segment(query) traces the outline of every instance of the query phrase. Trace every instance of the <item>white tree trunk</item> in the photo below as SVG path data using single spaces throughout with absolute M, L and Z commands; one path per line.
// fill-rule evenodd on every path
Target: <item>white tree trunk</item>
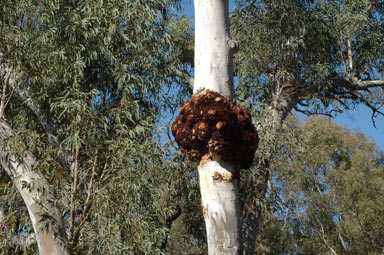
M 232 51 L 236 43 L 230 38 L 229 31 L 229 25 L 228 0 L 194 0 L 195 16 L 195 66 L 194 93 L 200 89 L 203 88 L 218 92 L 222 95 L 226 97 L 234 98 L 233 74 Z
M 0 147 L 0 161 L 1 165 L 11 178 L 23 199 L 27 207 L 34 230 L 38 245 L 40 255 L 64 255 L 71 254 L 70 250 L 67 244 L 67 237 L 62 218 L 58 209 L 53 207 L 53 197 L 51 197 L 48 188 L 49 186 L 42 174 L 32 168 L 35 163 L 34 157 L 27 151 L 24 152 L 24 156 L 17 160 L 15 156 L 10 155 Z M 4 121 L 0 120 L 0 139 L 13 135 L 11 127 Z M 49 219 L 42 220 L 45 215 Z M 48 222 L 48 228 L 45 227 Z
M 240 213 L 238 195 L 238 182 L 237 173 L 238 169 L 220 160 L 214 158 L 201 164 L 198 169 L 203 212 L 205 220 L 206 226 L 208 246 L 208 254 L 240 254 L 241 250 L 240 245 Z
M 208 246 L 208 255 L 219 254 L 223 255 L 228 254 L 241 254 L 240 221 L 240 213 L 238 195 L 238 168 L 225 162 L 226 160 L 214 155 L 210 157 L 207 155 L 202 159 L 198 168 L 203 211 L 206 225 Z M 195 14 L 195 69 L 194 92 L 196 92 L 200 89 L 208 89 L 217 92 L 226 97 L 234 98 L 233 76 L 232 51 L 234 44 L 229 35 L 229 25 L 228 0 L 194 0 Z

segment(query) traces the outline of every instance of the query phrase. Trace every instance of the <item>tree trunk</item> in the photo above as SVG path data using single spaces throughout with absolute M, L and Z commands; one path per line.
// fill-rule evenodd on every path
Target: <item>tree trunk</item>
M 259 231 L 259 227 L 262 220 L 262 208 L 259 204 L 258 206 L 247 206 L 243 207 L 241 220 L 242 224 L 242 244 L 245 255 L 255 255 L 256 241 Z M 283 98 L 282 100 L 278 100 L 272 103 L 268 110 L 269 120 L 264 124 L 266 125 L 260 128 L 267 130 L 269 137 L 275 137 L 277 136 L 276 132 L 298 101 L 297 95 L 292 94 Z M 263 167 L 261 177 L 258 184 L 253 183 L 248 185 L 256 185 L 256 189 L 259 194 L 258 199 L 264 199 L 267 191 L 267 186 L 269 178 L 269 160 L 263 164 Z M 246 197 L 253 194 L 242 194 L 243 201 L 247 201 Z
M 240 210 L 238 196 L 238 168 L 226 162 L 226 159 L 212 154 L 203 157 L 198 168 L 202 205 L 206 226 L 208 246 L 208 255 L 219 254 L 223 255 L 228 254 L 241 254 Z M 233 76 L 232 51 L 234 44 L 229 35 L 229 25 L 228 0 L 195 0 L 194 4 L 195 10 L 195 71 L 194 90 L 195 94 L 199 89 L 207 89 L 217 92 L 226 97 L 234 98 Z
M 232 48 L 236 47 L 236 43 L 230 38 L 229 31 L 229 25 L 228 0 L 195 0 L 194 4 L 195 12 L 195 55 L 194 62 L 195 68 L 194 93 L 202 88 L 215 91 L 226 97 L 234 98 L 233 73 Z
M 0 159 L 1 165 L 11 178 L 16 187 L 20 193 L 27 207 L 34 230 L 38 245 L 40 255 L 64 255 L 71 254 L 70 249 L 67 244 L 67 237 L 64 225 L 63 220 L 58 209 L 53 206 L 54 200 L 48 189 L 49 185 L 41 173 L 32 168 L 35 163 L 35 159 L 28 151 L 24 151 L 23 157 L 17 158 L 4 151 L 4 148 L 0 148 Z M 12 136 L 13 132 L 10 126 L 4 121 L 0 119 L 0 139 L 7 137 Z

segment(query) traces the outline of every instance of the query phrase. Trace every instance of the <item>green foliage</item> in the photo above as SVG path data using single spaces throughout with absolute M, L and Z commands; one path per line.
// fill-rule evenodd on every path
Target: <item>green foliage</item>
M 337 83 L 337 79 L 354 80 L 365 80 L 382 79 L 384 47 L 383 3 L 379 1 L 368 1 L 364 0 L 350 1 L 257 1 L 239 0 L 237 8 L 232 14 L 231 29 L 234 38 L 239 41 L 240 49 L 235 56 L 235 73 L 239 78 L 239 93 L 247 95 L 253 101 L 270 103 L 278 98 L 293 95 L 300 99 L 301 107 L 304 113 L 315 112 L 334 113 L 359 103 L 364 103 L 364 98 L 374 106 L 379 106 L 383 96 L 381 91 L 360 91 L 361 97 L 356 95 L 350 87 Z
M 187 176 L 185 163 L 170 163 L 177 157 L 160 144 L 158 122 L 163 110 L 176 103 L 163 100 L 165 87 L 170 84 L 171 64 L 175 61 L 170 51 L 176 48 L 171 32 L 180 30 L 184 21 L 172 17 L 172 8 L 179 8 L 177 1 L 2 1 L 0 5 L 0 50 L 15 73 L 19 73 L 19 89 L 26 93 L 32 103 L 28 105 L 13 88 L 8 87 L 6 94 L 12 96 L 4 114 L 17 134 L 5 140 L 13 155 L 27 148 L 38 161 L 33 167 L 44 174 L 57 200 L 51 203 L 59 207 L 65 222 L 75 254 L 163 254 L 162 244 L 170 231 L 167 221 L 187 199 L 188 187 L 195 177 Z M 32 230 L 25 210 L 9 179 L 4 179 L 4 191 L 1 195 L 1 203 L 7 215 L 1 234 L 8 244 L 1 249 L 17 252 L 20 248 L 36 252 L 36 246 L 19 245 L 12 240 L 21 233 L 30 234 Z M 74 172 L 71 166 L 75 159 L 79 147 L 78 171 Z M 15 211 L 18 216 L 12 221 Z M 19 227 L 13 227 L 16 220 Z
M 189 18 L 177 16 L 174 11 L 180 8 L 177 0 L 45 1 L 1 0 L 0 5 L 0 51 L 19 77 L 19 88 L 26 93 L 32 104 L 21 98 L 15 90 L 0 83 L 0 92 L 5 91 L 10 100 L 5 110 L 5 116 L 15 132 L 15 136 L 0 140 L 2 146 L 7 146 L 9 155 L 20 155 L 26 148 L 37 159 L 34 168 L 45 176 L 56 199 L 52 203 L 62 214 L 75 254 L 206 254 L 205 227 L 201 212 L 196 166 L 178 153 L 169 131 L 170 122 L 177 112 L 178 107 L 191 93 L 191 87 L 176 74 L 174 69 L 193 72 L 193 30 Z M 299 100 L 310 110 L 333 112 L 363 101 L 351 96 L 349 89 L 332 87 L 330 81 L 335 78 L 374 79 L 383 69 L 383 3 L 379 1 L 274 1 L 238 1 L 238 7 L 231 15 L 232 35 L 240 44 L 240 50 L 235 56 L 235 68 L 238 102 L 250 110 L 260 135 L 260 143 L 255 164 L 249 171 L 244 171 L 241 178 L 242 206 L 265 208 L 265 220 L 261 227 L 257 254 L 330 254 L 329 246 L 341 254 L 377 254 L 382 248 L 382 181 L 383 160 L 378 151 L 362 134 L 355 134 L 322 120 L 311 120 L 302 127 L 293 120 L 280 126 L 273 122 L 270 110 L 291 94 L 309 92 Z M 1 171 L 0 203 L 7 217 L 0 222 L 1 254 L 33 254 L 37 252 L 37 243 L 28 243 L 22 237 L 33 233 L 27 211 L 9 178 Z M 266 203 L 260 203 L 266 186 L 262 179 L 270 168 L 273 187 L 269 191 Z M 362 92 L 373 105 L 380 105 L 382 92 L 378 89 Z M 348 70 L 348 39 L 352 44 L 354 69 Z M 77 181 L 70 168 L 79 147 Z M 340 241 L 339 233 L 344 241 L 345 249 Z
M 303 150 L 297 152 L 295 144 L 287 144 L 287 149 L 284 154 L 280 154 L 270 163 L 274 170 L 272 192 L 277 194 L 271 202 L 271 210 L 266 215 L 258 241 L 257 254 L 332 254 L 331 248 L 338 254 L 376 254 L 382 251 L 383 208 L 384 196 L 382 155 L 376 145 L 369 141 L 364 134 L 358 132 L 354 133 L 333 123 L 329 120 L 312 118 L 302 125 L 294 124 L 290 130 L 300 137 Z

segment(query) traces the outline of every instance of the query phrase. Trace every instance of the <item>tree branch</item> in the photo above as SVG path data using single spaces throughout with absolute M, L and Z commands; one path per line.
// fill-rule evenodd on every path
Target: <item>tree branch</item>
M 36 116 L 46 132 L 48 136 L 49 141 L 54 144 L 57 143 L 54 135 L 57 131 L 57 125 L 49 121 L 43 113 L 41 109 L 31 97 L 28 91 L 27 84 L 20 82 L 23 80 L 22 75 L 12 70 L 11 63 L 5 59 L 3 54 L 4 53 L 0 52 L 0 73 L 1 77 L 7 85 L 15 91 L 17 95 Z M 7 81 L 4 79 L 8 77 Z
M 348 89 L 357 90 L 366 90 L 370 88 L 380 87 L 384 87 L 384 80 L 361 80 L 357 79 L 349 80 L 342 78 L 335 78 L 337 79 L 333 79 L 332 84 L 333 82 L 333 86 L 338 87 L 343 87 Z
M 170 231 L 172 224 L 176 219 L 178 219 L 182 212 L 182 210 L 178 205 L 176 212 L 168 218 L 166 220 L 166 226 L 168 230 L 169 231 Z M 165 238 L 163 242 L 162 243 L 162 248 L 161 248 L 165 253 L 168 240 L 168 233 L 167 233 Z
M 25 104 L 34 114 L 38 119 L 45 131 L 49 142 L 56 147 L 61 147 L 58 142 L 56 136 L 58 129 L 58 125 L 48 119 L 39 106 L 32 98 L 29 94 L 28 88 L 26 83 L 21 82 L 23 79 L 20 74 L 12 70 L 11 64 L 4 58 L 4 54 L 0 50 L 0 77 L 9 87 Z M 58 159 L 60 163 L 68 168 L 71 164 L 71 156 L 69 152 L 64 152 L 63 155 L 58 154 Z
M 52 252 L 56 254 L 72 254 L 70 248 L 67 244 L 67 237 L 63 220 L 59 209 L 53 203 L 56 199 L 50 191 L 49 183 L 38 169 L 33 169 L 36 160 L 32 154 L 28 151 L 23 143 L 20 143 L 19 148 L 22 155 L 19 158 L 11 154 L 3 141 L 0 145 L 0 163 L 2 167 L 7 173 L 18 190 L 24 201 L 29 213 L 41 254 L 47 254 Z M 1 141 L 16 134 L 6 121 L 0 119 L 0 141 Z M 48 223 L 49 227 L 48 231 L 44 231 L 46 223 Z
M 293 108 L 298 112 L 302 113 L 306 115 L 321 115 L 326 116 L 332 118 L 333 118 L 332 114 L 330 113 L 314 112 L 308 110 L 304 110 L 300 109 L 296 106 Z
M 332 254 L 337 255 L 336 251 L 330 246 L 326 239 L 325 232 L 323 226 L 320 221 L 316 218 L 316 220 L 320 227 L 321 231 L 320 233 L 317 229 L 316 231 L 319 236 L 323 241 L 324 243 L 327 247 L 332 253 Z
M 193 89 L 194 84 L 194 80 L 193 76 L 190 75 L 190 74 L 183 70 L 181 70 L 177 68 L 173 68 L 173 69 L 178 76 L 183 79 L 185 79 L 192 88 Z
M 352 92 L 349 93 L 354 96 L 360 100 L 362 102 L 368 107 L 372 110 L 372 114 L 371 119 L 374 126 L 376 128 L 375 122 L 374 118 L 376 113 L 381 115 L 384 116 L 384 113 L 380 111 L 379 112 L 380 107 L 384 104 L 382 104 L 378 107 L 376 107 L 372 105 L 365 99 L 363 95 L 362 95 L 356 91 Z
M 340 232 L 339 231 L 338 238 L 339 236 L 339 240 L 343 248 L 345 253 L 347 253 L 347 249 L 345 245 L 345 243 L 342 236 Z
M 76 145 L 75 150 L 73 156 L 71 167 L 72 190 L 71 195 L 71 199 L 70 218 L 71 216 L 70 223 L 70 230 L 71 234 L 70 236 L 70 240 L 73 240 L 75 229 L 75 213 L 77 190 L 78 173 L 79 161 L 79 145 Z
M 85 202 L 84 205 L 80 220 L 80 224 L 79 224 L 74 232 L 72 240 L 72 248 L 74 248 L 77 246 L 80 236 L 81 230 L 86 221 L 89 219 L 92 206 L 95 197 L 93 196 L 92 198 L 92 190 L 95 178 L 97 173 L 96 174 L 96 169 L 98 156 L 98 152 L 96 150 L 96 155 L 93 164 L 91 177 L 87 190 L 87 197 Z

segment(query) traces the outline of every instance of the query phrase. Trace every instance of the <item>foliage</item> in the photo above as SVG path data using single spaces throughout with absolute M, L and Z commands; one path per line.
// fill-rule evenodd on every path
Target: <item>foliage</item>
M 177 160 L 177 156 L 159 143 L 159 119 L 169 101 L 163 101 L 165 90 L 170 83 L 172 58 L 164 52 L 170 52 L 175 46 L 171 33 L 173 25 L 172 8 L 179 8 L 177 1 L 1 1 L 0 6 L 1 25 L 0 38 L 0 52 L 4 55 L 3 64 L 11 65 L 19 83 L 16 87 L 6 87 L 2 82 L 1 89 L 10 99 L 5 110 L 5 116 L 17 135 L 1 141 L 8 144 L 11 153 L 18 153 L 20 143 L 38 159 L 33 168 L 43 173 L 51 185 L 47 189 L 53 190 L 56 198 L 54 205 L 59 207 L 65 222 L 69 238 L 76 254 L 161 254 L 164 250 L 162 245 L 169 232 L 168 219 L 177 211 L 179 204 L 174 202 L 187 195 L 191 177 L 186 174 L 186 163 L 171 163 L 172 159 Z M 4 177 L 4 191 L 1 195 L 1 203 L 6 214 L 2 236 L 9 245 L 3 247 L 3 251 L 23 248 L 12 240 L 16 235 L 32 233 L 31 225 L 28 221 L 19 197 L 8 179 Z M 78 162 L 78 169 L 73 167 L 73 162 Z M 37 246 L 33 245 L 30 249 L 36 251 Z
M 61 209 L 74 254 L 205 254 L 206 247 L 204 223 L 200 209 L 196 166 L 178 153 L 169 131 L 169 125 L 179 106 L 191 93 L 191 87 L 174 69 L 193 72 L 193 31 L 189 18 L 176 16 L 174 10 L 180 8 L 178 1 L 171 0 L 85 1 L 42 1 L 4 0 L 0 3 L 0 53 L 4 55 L 1 64 L 11 65 L 13 72 L 18 74 L 18 88 L 4 86 L 8 76 L 1 77 L 0 92 L 7 95 L 5 117 L 15 132 L 15 136 L 0 141 L 9 147 L 8 153 L 20 154 L 20 144 L 38 159 L 34 169 L 43 173 L 55 195 L 54 205 Z M 257 254 L 330 254 L 332 249 L 339 254 L 376 254 L 382 251 L 383 157 L 375 146 L 359 133 L 354 133 L 323 120 L 311 119 L 303 127 L 291 120 L 278 126 L 272 119 L 271 108 L 283 112 L 282 123 L 292 108 L 284 108 L 282 102 L 292 96 L 297 109 L 309 114 L 315 112 L 329 114 L 363 103 L 376 110 L 382 102 L 382 85 L 358 90 L 360 82 L 379 79 L 383 68 L 384 33 L 382 1 L 355 0 L 351 1 L 239 1 L 231 17 L 232 35 L 241 45 L 234 59 L 238 102 L 248 108 L 259 131 L 260 143 L 256 162 L 249 171 L 242 171 L 241 186 L 243 208 L 263 207 L 266 219 L 261 226 Z M 37 243 L 28 243 L 24 236 L 34 235 L 26 208 L 8 177 L 1 171 L 0 204 L 5 217 L 0 220 L 1 254 L 34 254 L 37 250 Z M 266 190 L 265 176 L 274 184 L 268 193 L 266 203 L 260 204 Z M 79 162 L 77 173 L 71 166 L 75 159 Z
M 326 119 L 311 118 L 301 125 L 294 122 L 290 130 L 300 139 L 299 143 L 303 144 L 303 150 L 297 151 L 296 144 L 287 144 L 284 154 L 280 154 L 271 164 L 274 171 L 272 192 L 278 195 L 278 199 L 273 197 L 271 210 L 266 215 L 258 241 L 257 254 L 378 254 L 382 252 L 383 221 L 382 217 L 383 191 L 383 156 L 378 148 L 363 134 L 359 132 L 354 133 L 347 129 L 339 126 Z
M 360 89 L 363 82 L 382 78 L 383 63 L 384 35 L 383 17 L 384 6 L 382 1 L 368 1 L 364 0 L 348 1 L 299 1 L 295 0 L 283 1 L 256 1 L 238 0 L 238 6 L 232 14 L 231 30 L 234 38 L 239 41 L 240 49 L 235 56 L 236 74 L 239 78 L 239 93 L 244 94 L 253 102 L 263 102 L 268 104 L 293 95 L 298 101 L 296 109 L 308 114 L 314 112 L 319 113 L 334 114 L 359 103 L 369 104 L 372 110 L 379 108 L 384 96 L 380 88 Z

